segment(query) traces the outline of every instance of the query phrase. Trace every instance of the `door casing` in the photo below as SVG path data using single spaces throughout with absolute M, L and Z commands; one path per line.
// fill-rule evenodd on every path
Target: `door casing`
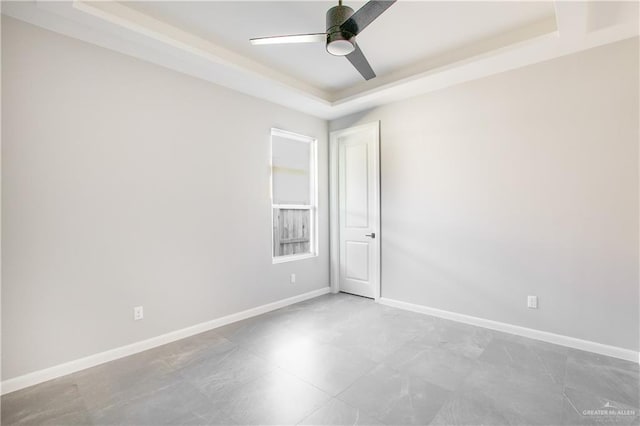
M 373 220 L 376 234 L 373 259 L 375 263 L 374 274 L 375 272 L 374 299 L 377 303 L 381 296 L 381 255 L 380 202 L 380 121 L 373 122 L 331 132 L 329 148 L 330 160 L 330 183 L 330 268 L 331 288 L 332 294 L 340 291 L 339 284 L 340 262 L 340 234 L 339 211 L 340 207 L 339 190 L 339 153 L 338 138 L 351 133 L 364 132 L 371 132 L 374 138 L 373 160 L 376 178 L 373 183 L 374 205 Z

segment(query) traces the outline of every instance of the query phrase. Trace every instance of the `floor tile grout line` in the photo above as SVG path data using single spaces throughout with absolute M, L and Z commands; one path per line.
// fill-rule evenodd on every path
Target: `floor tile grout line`
M 292 376 L 306 384 L 311 386 L 320 392 L 328 396 L 328 400 L 326 402 L 330 401 L 334 397 L 322 389 L 295 374 L 284 369 L 277 364 L 271 360 L 257 353 L 251 348 L 246 346 L 246 342 L 238 342 L 238 345 L 253 355 L 261 359 L 267 363 L 276 370 L 278 370 L 288 375 Z M 312 413 L 310 412 L 304 415 L 296 424 L 302 421 Z M 323 403 L 319 407 L 315 407 L 314 412 L 325 404 Z M 266 375 L 260 376 L 265 378 Z M 255 379 L 258 380 L 259 378 Z

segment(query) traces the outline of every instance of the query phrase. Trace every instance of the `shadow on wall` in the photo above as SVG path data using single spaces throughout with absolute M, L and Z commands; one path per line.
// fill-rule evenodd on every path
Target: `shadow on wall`
M 356 113 L 350 115 L 344 118 L 340 118 L 333 121 L 330 125 L 330 131 L 334 131 L 343 129 L 348 128 L 353 126 L 367 123 L 367 120 L 364 119 L 379 107 L 374 107 L 369 109 Z M 336 122 L 335 126 L 331 125 Z
M 486 261 L 474 250 L 467 251 L 462 259 L 455 251 L 456 247 L 464 247 L 495 246 L 497 242 L 484 239 L 478 236 L 447 233 L 447 237 L 452 238 L 455 244 L 447 244 L 435 235 L 428 232 L 421 235 L 416 235 L 419 224 L 409 220 L 401 224 L 396 224 L 384 234 L 383 248 L 388 253 L 386 261 L 395 264 L 402 264 L 403 278 L 409 284 L 425 289 L 425 294 L 436 295 L 450 294 L 463 295 L 460 300 L 465 300 L 468 314 L 480 317 L 486 317 L 487 313 L 474 310 L 476 300 L 491 300 L 493 305 L 499 305 L 501 314 L 507 317 L 517 317 L 521 309 L 503 302 L 500 290 L 481 284 L 486 281 L 497 280 L 509 282 L 514 278 L 509 276 L 499 277 L 491 274 L 491 270 L 487 270 Z M 428 304 L 424 300 L 419 303 L 434 308 L 455 311 L 456 307 Z M 398 280 L 397 276 L 390 275 L 389 280 Z M 456 258 L 459 262 L 465 262 L 467 266 L 455 263 Z M 479 281 L 478 274 L 483 277 Z M 430 244 L 424 243 L 431 240 Z

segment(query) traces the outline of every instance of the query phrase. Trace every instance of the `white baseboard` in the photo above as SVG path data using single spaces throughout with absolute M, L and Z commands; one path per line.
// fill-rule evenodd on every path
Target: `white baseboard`
M 204 332 L 238 321 L 263 314 L 280 308 L 329 293 L 331 287 L 327 287 L 263 305 L 202 323 L 124 346 L 44 369 L 6 380 L 0 383 L 0 394 L 5 394 L 88 368 L 107 362 L 131 355 L 169 343 Z
M 429 315 L 463 323 L 486 328 L 555 344 L 617 358 L 638 363 L 640 362 L 640 353 L 632 350 L 614 346 L 607 345 L 595 342 L 524 327 L 443 310 L 386 298 L 380 298 L 379 303 L 389 306 L 401 309 Z

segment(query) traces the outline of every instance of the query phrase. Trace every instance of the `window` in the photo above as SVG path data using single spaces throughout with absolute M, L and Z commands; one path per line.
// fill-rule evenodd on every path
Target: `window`
M 295 134 L 277 129 L 271 129 L 271 195 L 273 222 L 273 259 L 274 263 L 314 256 L 317 254 L 316 236 L 317 232 L 317 220 L 316 153 L 316 140 L 310 137 Z

